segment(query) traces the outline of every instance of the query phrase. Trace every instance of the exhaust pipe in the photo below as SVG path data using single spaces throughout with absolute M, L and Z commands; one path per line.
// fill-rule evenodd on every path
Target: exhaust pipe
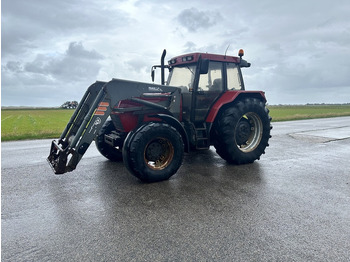
M 165 72 L 164 61 L 166 54 L 166 49 L 164 49 L 161 57 L 161 85 L 164 85 L 165 83 Z

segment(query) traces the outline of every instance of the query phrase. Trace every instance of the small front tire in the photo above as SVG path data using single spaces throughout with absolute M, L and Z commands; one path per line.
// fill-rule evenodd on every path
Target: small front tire
M 169 179 L 173 175 L 175 174 L 182 164 L 184 152 L 184 146 L 182 138 L 178 131 L 173 127 L 164 123 L 152 122 L 142 126 L 134 133 L 129 134 L 129 135 L 125 141 L 123 149 L 123 159 L 126 167 L 132 174 L 144 182 L 156 182 Z

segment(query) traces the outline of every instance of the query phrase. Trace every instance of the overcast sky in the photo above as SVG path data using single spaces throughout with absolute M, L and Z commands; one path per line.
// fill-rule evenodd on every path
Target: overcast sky
M 169 0 L 165 1 L 149 0 L 29 0 L 2 0 L 1 21 L 2 25 L 1 36 L 1 84 L 2 106 L 58 106 L 68 100 L 80 100 L 87 87 L 97 80 L 107 81 L 113 78 L 118 78 L 150 82 L 150 70 L 152 65 L 158 64 L 163 49 L 167 49 L 167 60 L 174 56 L 189 52 L 203 52 L 223 54 L 228 46 L 227 55 L 236 55 L 240 47 L 245 50 L 245 59 L 253 65 L 244 69 L 246 90 L 265 90 L 269 104 L 342 103 L 350 103 L 350 2 L 346 0 L 300 0 L 288 1 L 266 0 L 247 0 L 243 1 L 227 0 Z

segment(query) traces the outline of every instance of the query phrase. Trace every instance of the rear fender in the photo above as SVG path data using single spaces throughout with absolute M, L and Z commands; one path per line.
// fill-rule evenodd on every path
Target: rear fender
M 206 119 L 206 122 L 210 123 L 214 122 L 221 108 L 228 104 L 241 99 L 249 97 L 259 99 L 266 103 L 266 99 L 265 94 L 263 91 L 227 91 L 215 102 L 210 111 Z

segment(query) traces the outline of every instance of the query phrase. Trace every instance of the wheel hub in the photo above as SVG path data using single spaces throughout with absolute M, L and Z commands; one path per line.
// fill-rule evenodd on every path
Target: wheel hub
M 152 140 L 147 146 L 145 150 L 145 156 L 144 154 L 145 161 L 150 168 L 158 170 L 167 167 L 172 160 L 172 159 L 174 155 L 174 149 L 170 141 L 164 138 L 157 138 L 159 139 Z
M 246 118 L 242 118 L 239 122 L 236 128 L 236 141 L 238 145 L 241 145 L 246 143 L 250 136 L 252 127 L 251 126 L 250 122 Z
M 236 127 L 236 137 L 235 135 L 236 143 L 237 145 L 242 152 L 250 152 L 256 149 L 256 148 L 259 144 L 260 143 L 263 131 L 263 127 L 262 122 L 260 118 L 256 113 L 252 112 L 248 112 L 242 117 Z
M 162 145 L 158 142 L 160 141 L 152 141 L 148 146 L 146 150 L 146 156 L 147 160 L 151 161 L 155 161 L 158 160 L 163 153 L 163 150 L 164 152 Z

